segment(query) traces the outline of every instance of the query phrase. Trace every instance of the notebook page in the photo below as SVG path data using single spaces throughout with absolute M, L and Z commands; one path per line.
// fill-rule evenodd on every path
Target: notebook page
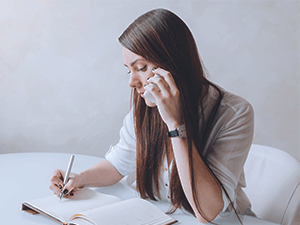
M 84 188 L 77 191 L 73 197 L 59 199 L 59 197 L 54 195 L 47 197 L 29 201 L 26 202 L 37 207 L 52 215 L 53 215 L 59 218 L 63 221 L 67 221 L 73 214 L 83 211 L 92 209 L 98 207 L 104 206 L 110 204 L 121 201 L 120 199 L 114 196 L 110 195 L 103 194 L 87 188 Z
M 93 209 L 88 211 L 82 212 L 83 215 L 91 220 L 95 224 L 107 224 L 130 225 L 148 225 L 153 224 L 157 225 L 162 224 L 167 224 L 176 221 L 170 217 L 163 212 L 155 206 L 147 201 L 141 199 L 135 198 L 131 199 L 116 203 L 116 204 L 105 206 L 97 209 Z M 74 219 L 72 222 L 80 224 L 79 220 Z

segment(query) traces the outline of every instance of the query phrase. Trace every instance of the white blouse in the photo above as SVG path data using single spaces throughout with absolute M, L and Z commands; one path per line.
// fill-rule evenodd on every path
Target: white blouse
M 225 188 L 236 208 L 238 213 L 243 214 L 254 215 L 252 211 L 250 202 L 242 188 L 246 186 L 244 171 L 243 167 L 252 143 L 254 127 L 254 114 L 252 106 L 245 100 L 238 96 L 221 89 L 224 95 L 217 114 L 217 119 L 205 146 L 204 153 L 209 149 L 208 160 L 213 171 Z M 131 182 L 135 182 L 136 156 L 136 141 L 132 111 L 124 117 L 123 126 L 120 131 L 120 139 L 118 144 L 110 147 L 106 155 L 106 159 L 112 163 L 122 176 L 127 176 Z M 165 160 L 160 179 L 160 194 L 162 200 L 169 200 L 169 181 L 172 164 L 168 168 L 167 160 Z M 204 115 L 209 115 L 213 104 L 216 100 L 218 96 L 217 90 L 210 86 L 208 93 L 203 102 Z M 220 215 L 224 212 L 232 212 L 232 208 L 229 204 L 229 202 L 223 190 L 223 195 L 224 207 Z

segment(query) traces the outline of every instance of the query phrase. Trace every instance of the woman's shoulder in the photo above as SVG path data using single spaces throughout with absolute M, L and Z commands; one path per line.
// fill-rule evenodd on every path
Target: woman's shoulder
M 226 112 L 227 115 L 227 113 L 234 114 L 240 114 L 249 113 L 253 115 L 253 111 L 254 111 L 252 106 L 251 103 L 244 98 L 225 89 L 219 86 L 213 87 L 212 84 L 209 88 L 207 98 L 208 102 L 216 101 L 219 95 L 219 90 L 218 92 L 217 87 L 223 95 L 222 99 L 220 103 L 220 110 L 222 114 Z
M 244 98 L 240 96 L 230 92 L 223 89 L 222 88 L 223 92 L 223 98 L 221 104 L 222 105 L 227 106 L 236 112 L 236 111 L 245 110 L 249 110 L 253 111 L 253 107 L 252 107 L 251 103 Z

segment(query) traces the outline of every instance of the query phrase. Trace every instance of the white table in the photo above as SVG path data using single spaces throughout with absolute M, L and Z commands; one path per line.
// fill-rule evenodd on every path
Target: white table
M 70 154 L 56 153 L 16 153 L 14 154 L 0 154 L 0 224 L 19 225 L 36 225 L 38 224 L 57 225 L 57 223 L 41 215 L 31 215 L 21 211 L 21 203 L 24 201 L 48 196 L 53 194 L 48 187 L 51 173 L 54 168 L 59 168 L 65 170 L 69 161 Z M 114 185 L 109 187 L 96 188 L 95 190 L 103 193 L 115 195 L 123 200 L 139 196 L 137 192 L 127 185 L 124 179 Z M 72 172 L 79 172 L 93 165 L 101 160 L 101 158 L 76 154 Z M 170 216 L 180 221 L 176 224 L 185 224 L 187 225 L 200 224 L 194 217 L 184 214 L 179 210 Z M 246 225 L 254 224 L 261 225 L 275 225 L 273 223 L 248 216 L 241 216 L 242 221 Z M 220 224 L 231 224 L 229 225 L 239 224 L 235 216 L 227 218 L 218 218 L 214 221 Z M 170 203 L 164 202 L 156 202 L 150 201 L 163 211 L 167 211 Z

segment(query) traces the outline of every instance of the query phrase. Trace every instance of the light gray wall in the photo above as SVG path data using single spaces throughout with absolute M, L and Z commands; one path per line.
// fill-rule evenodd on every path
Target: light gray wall
M 64 0 L 35 0 L 13 1 L 0 0 L 0 153 L 24 152 L 31 151 L 71 152 L 92 155 L 103 156 L 111 144 L 116 144 L 119 138 L 119 130 L 122 125 L 122 120 L 129 109 L 130 90 L 127 84 L 128 80 L 121 53 L 121 48 L 117 39 L 122 32 L 136 17 L 151 9 L 162 7 L 172 10 L 186 22 L 193 32 L 203 60 L 210 73 L 210 79 L 226 89 L 247 99 L 255 108 L 255 132 L 254 143 L 267 145 L 283 149 L 300 160 L 299 146 L 299 1 L 209 1 L 193 0 L 171 1 L 161 0 L 157 1 L 133 0 L 116 1 Z

